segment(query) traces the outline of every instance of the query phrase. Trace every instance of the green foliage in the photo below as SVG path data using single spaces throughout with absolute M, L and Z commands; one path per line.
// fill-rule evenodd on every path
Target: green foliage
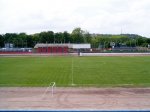
M 83 34 L 83 30 L 80 29 L 82 28 L 76 28 L 72 31 L 71 35 L 73 39 L 74 42 L 77 43 L 83 43 L 84 41 Z
M 73 39 L 72 39 L 70 34 L 66 31 L 63 32 L 64 43 L 73 43 Z
M 150 57 L 49 57 L 45 58 L 41 57 L 21 57 L 17 58 L 0 58 L 0 86 L 48 86 L 50 82 L 56 82 L 57 86 L 71 86 L 72 80 L 72 76 L 73 76 L 73 81 L 76 86 L 90 86 L 88 85 L 97 86 L 117 86 L 121 85 L 132 84 L 136 86 L 141 85 L 145 86 L 150 85 L 150 68 L 149 70 L 150 62 Z M 72 68 L 72 64 L 73 64 L 73 69 Z M 73 63 L 72 62 L 72 58 L 73 59 Z M 73 73 L 72 75 L 72 69 Z
M 41 32 L 39 35 L 39 39 L 40 43 L 52 43 L 53 40 L 54 42 L 54 33 L 51 31 L 47 31 L 49 32 Z
M 150 44 L 150 39 L 134 34 L 122 34 L 118 35 L 104 34 L 91 34 L 87 31 L 82 30 L 80 27 L 76 27 L 78 28 L 73 29 L 72 33 L 68 33 L 67 31 L 63 32 L 59 32 L 55 33 L 52 31 L 47 31 L 39 33 L 36 33 L 32 35 L 28 35 L 25 33 L 18 33 L 20 34 L 14 33 L 7 33 L 3 35 L 0 35 L 0 47 L 4 47 L 4 43 L 13 43 L 15 47 L 34 47 L 36 43 L 91 43 L 91 45 L 93 48 L 97 48 L 100 46 L 104 47 L 102 48 L 107 48 L 111 47 L 110 44 L 110 42 L 115 42 L 115 44 L 118 48 L 122 43 L 130 47 L 139 46 L 145 47 L 146 46 L 149 44 Z
M 4 38 L 1 34 L 0 37 L 0 48 L 4 46 Z

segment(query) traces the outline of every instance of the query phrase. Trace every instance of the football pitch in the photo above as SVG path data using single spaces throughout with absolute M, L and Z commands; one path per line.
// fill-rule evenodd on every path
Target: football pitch
M 146 56 L 136 57 L 84 57 L 58 56 L 56 57 L 4 57 L 0 58 L 0 86 L 3 87 L 18 87 L 22 86 L 26 87 L 43 86 L 48 86 L 50 82 L 56 82 L 57 87 L 58 86 L 64 87 L 75 86 L 84 86 L 105 87 L 126 86 L 132 86 L 136 87 L 142 86 L 147 87 L 145 86 L 150 86 L 150 57 Z

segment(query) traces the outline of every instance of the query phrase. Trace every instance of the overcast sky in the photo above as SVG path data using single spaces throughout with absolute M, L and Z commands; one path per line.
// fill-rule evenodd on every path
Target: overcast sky
M 84 30 L 90 31 L 90 33 L 113 34 L 120 34 L 122 28 L 122 33 L 126 33 L 137 34 L 144 36 L 150 37 L 150 0 L 0 0 L 0 34 L 3 34 L 7 32 L 12 33 L 16 33 L 25 32 L 29 34 L 44 31 L 49 31 L 51 30 L 55 32 L 59 32 L 66 31 L 70 32 L 76 27 L 80 27 Z

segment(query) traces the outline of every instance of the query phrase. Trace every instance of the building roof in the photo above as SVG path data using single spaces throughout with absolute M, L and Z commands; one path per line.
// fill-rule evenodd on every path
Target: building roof
M 54 47 L 58 46 L 56 47 L 62 46 L 60 47 L 64 46 L 63 47 L 69 46 L 66 44 L 49 44 L 39 43 L 41 44 L 37 44 L 33 47 L 35 48 L 42 47 L 53 47 L 56 46 Z
M 91 45 L 89 44 L 49 44 L 39 43 L 41 44 L 37 44 L 33 47 L 35 48 L 44 47 L 66 47 L 76 49 L 82 49 L 83 47 L 83 49 L 87 48 L 91 48 Z

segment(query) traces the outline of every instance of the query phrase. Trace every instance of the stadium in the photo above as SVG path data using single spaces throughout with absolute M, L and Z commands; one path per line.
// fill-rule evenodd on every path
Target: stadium
M 150 0 L 0 0 L 0 112 L 150 112 L 150 30 Z
M 0 87 L 0 100 L 1 98 L 0 107 L 2 109 L 18 109 L 33 110 L 37 109 L 40 110 L 62 110 L 60 111 L 69 110 L 77 110 L 77 109 L 86 111 L 91 109 L 95 111 L 98 110 L 114 110 L 116 111 L 121 109 L 128 110 L 135 110 L 139 109 L 142 110 L 149 109 L 150 102 L 149 98 L 150 88 L 149 89 L 150 83 L 150 72 L 149 68 L 150 64 L 149 59 L 150 61 L 149 52 L 143 53 L 102 53 L 92 52 L 90 44 L 36 44 L 32 52 L 25 52 L 21 51 L 13 52 L 8 51 L 0 54 Z

